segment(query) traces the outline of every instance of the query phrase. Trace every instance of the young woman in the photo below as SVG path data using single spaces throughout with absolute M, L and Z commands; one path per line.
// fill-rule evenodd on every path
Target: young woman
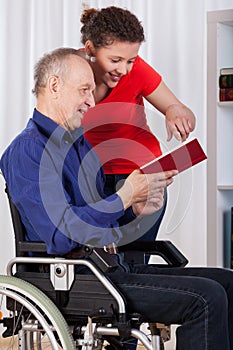
M 179 101 L 163 81 L 161 75 L 145 62 L 138 54 L 141 43 L 145 40 L 143 28 L 136 16 L 126 9 L 112 6 L 98 10 L 93 8 L 84 10 L 81 19 L 83 25 L 81 29 L 83 48 L 79 50 L 80 54 L 88 60 L 93 70 L 96 86 L 94 93 L 96 107 L 90 110 L 85 116 L 83 123 L 86 137 L 95 149 L 101 160 L 106 176 L 106 186 L 105 190 L 107 194 L 115 193 L 118 182 L 126 177 L 135 169 L 161 155 L 161 150 L 159 142 L 148 126 L 143 102 L 144 98 L 158 110 L 164 114 L 168 137 L 168 142 L 174 135 L 178 140 L 185 141 L 195 126 L 195 116 L 189 108 Z M 155 240 L 166 206 L 166 197 L 165 195 L 164 207 L 155 214 L 142 219 L 140 229 L 141 240 Z

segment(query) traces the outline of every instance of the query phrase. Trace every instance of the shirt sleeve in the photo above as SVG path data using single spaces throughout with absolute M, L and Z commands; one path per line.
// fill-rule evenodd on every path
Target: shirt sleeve
M 3 157 L 3 173 L 8 184 L 12 199 L 19 211 L 27 232 L 27 239 L 46 242 L 48 254 L 64 254 L 83 244 L 88 244 L 94 246 L 103 246 L 113 242 L 118 243 L 122 238 L 122 231 L 119 229 L 117 220 L 124 215 L 123 205 L 120 197 L 115 194 L 105 199 L 100 199 L 94 203 L 86 203 L 86 205 L 80 205 L 73 203 L 69 193 L 63 185 L 59 173 L 56 168 L 54 159 L 44 152 L 44 145 L 33 140 L 23 140 L 14 147 L 7 156 Z M 42 163 L 42 154 L 46 154 L 46 161 Z
M 139 86 L 141 86 L 141 93 L 143 97 L 147 96 L 153 92 L 159 85 L 161 83 L 162 79 L 161 75 L 153 68 L 147 63 L 139 56 L 138 56 L 134 64 L 134 66 L 132 72 L 133 77 L 138 85 Z

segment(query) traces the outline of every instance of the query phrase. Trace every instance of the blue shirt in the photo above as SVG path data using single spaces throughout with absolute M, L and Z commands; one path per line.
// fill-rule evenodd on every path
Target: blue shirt
M 49 118 L 41 114 L 35 108 L 33 116 L 29 121 L 25 129 L 13 140 L 4 153 L 0 162 L 0 166 L 9 189 L 13 201 L 18 209 L 27 233 L 27 240 L 46 242 L 48 254 L 64 254 L 83 244 L 90 244 L 94 246 L 103 246 L 113 242 L 118 244 L 125 234 L 132 235 L 135 225 L 127 227 L 127 225 L 134 217 L 131 209 L 124 212 L 123 203 L 118 195 L 114 194 L 106 198 L 103 191 L 105 178 L 98 157 L 84 136 L 82 127 L 70 132 L 59 126 Z M 119 228 L 119 222 L 126 225 L 127 231 L 123 227 Z

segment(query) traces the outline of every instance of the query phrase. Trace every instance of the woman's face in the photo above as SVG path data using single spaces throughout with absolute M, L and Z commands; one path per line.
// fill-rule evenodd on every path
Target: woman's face
M 92 45 L 91 55 L 95 57 L 95 62 L 90 63 L 94 72 L 96 85 L 102 84 L 104 83 L 109 88 L 114 88 L 118 83 L 122 76 L 128 73 L 132 68 L 134 62 L 137 56 L 140 47 L 140 43 L 123 42 L 119 41 L 115 41 L 110 45 L 99 48 L 95 48 L 94 49 Z

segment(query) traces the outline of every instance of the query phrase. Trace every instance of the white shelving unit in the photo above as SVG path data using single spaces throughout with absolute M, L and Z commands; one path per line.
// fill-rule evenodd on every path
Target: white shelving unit
M 207 167 L 207 262 L 208 266 L 229 266 L 230 262 L 230 258 L 229 254 L 230 250 L 230 211 L 233 206 L 233 102 L 219 102 L 219 80 L 220 68 L 227 67 L 233 67 L 233 10 L 223 10 L 207 12 L 207 152 L 208 156 Z

